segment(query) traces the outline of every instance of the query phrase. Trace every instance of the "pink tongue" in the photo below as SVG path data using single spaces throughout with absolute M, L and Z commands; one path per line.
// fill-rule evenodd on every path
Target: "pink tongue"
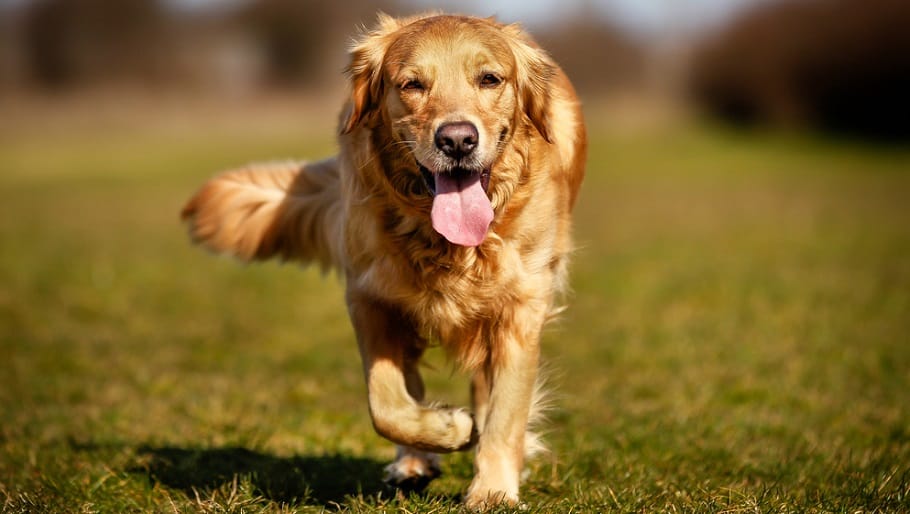
M 436 184 L 436 193 L 431 212 L 431 218 L 434 229 L 452 243 L 464 246 L 479 246 L 485 238 L 489 225 L 493 218 L 493 211 L 489 199 L 483 189 L 479 175 L 473 174 L 467 177 L 455 178 L 448 174 L 437 174 L 435 178 Z

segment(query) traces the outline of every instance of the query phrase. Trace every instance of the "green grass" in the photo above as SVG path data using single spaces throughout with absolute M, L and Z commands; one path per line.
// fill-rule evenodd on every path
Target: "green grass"
M 589 170 L 576 217 L 579 250 L 573 267 L 574 294 L 567 315 L 545 333 L 544 349 L 558 403 L 548 427 L 552 454 L 532 462 L 522 494 L 530 512 L 903 512 L 910 504 L 910 152 L 788 136 L 740 135 L 695 125 L 626 135 L 594 124 Z M 323 137 L 308 140 L 292 131 L 85 129 L 71 120 L 54 130 L 4 128 L 0 142 L 0 504 L 5 512 L 251 511 L 454 512 L 471 476 L 471 455 L 447 456 L 443 476 L 423 494 L 400 498 L 380 485 L 381 467 L 394 456 L 391 446 L 373 433 L 366 410 L 359 362 L 337 278 L 278 264 L 244 266 L 191 247 L 176 217 L 181 204 L 206 176 L 226 166 L 277 156 L 322 156 L 332 151 L 329 120 Z M 466 403 L 466 382 L 434 351 L 427 373 L 432 398 Z

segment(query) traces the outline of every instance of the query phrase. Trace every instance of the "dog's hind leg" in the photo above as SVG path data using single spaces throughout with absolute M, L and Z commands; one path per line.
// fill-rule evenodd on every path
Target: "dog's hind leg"
M 396 460 L 391 463 L 384 468 L 384 483 L 406 491 L 421 491 L 434 479 L 441 474 L 439 454 L 422 451 L 412 447 L 401 445 L 396 445 Z
M 374 427 L 380 435 L 398 444 L 426 452 L 444 453 L 466 449 L 474 443 L 476 433 L 471 415 L 465 409 L 426 406 L 420 403 L 409 390 L 409 374 L 411 390 L 422 389 L 422 384 L 415 381 L 415 374 L 406 372 L 409 360 L 416 366 L 413 356 L 414 348 L 421 340 L 409 319 L 398 310 L 368 296 L 348 290 L 349 313 L 356 332 L 363 363 L 368 392 L 368 402 Z

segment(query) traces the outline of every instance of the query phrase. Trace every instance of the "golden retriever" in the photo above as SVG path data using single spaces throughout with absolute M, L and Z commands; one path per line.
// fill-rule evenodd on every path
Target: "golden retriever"
M 439 474 L 438 454 L 476 447 L 475 475 L 464 499 L 469 508 L 518 503 L 520 476 L 526 452 L 538 446 L 527 426 L 534 402 L 541 329 L 556 308 L 555 299 L 566 286 L 567 263 L 571 251 L 570 216 L 584 172 L 586 136 L 579 102 L 566 76 L 520 27 L 472 17 L 431 14 L 400 19 L 379 15 L 378 26 L 353 45 L 347 72 L 352 92 L 340 119 L 339 155 L 316 163 L 256 165 L 221 175 L 204 184 L 182 211 L 194 241 L 246 260 L 276 257 L 338 269 L 346 282 L 346 302 L 359 345 L 368 391 L 369 410 L 376 432 L 398 444 L 398 458 L 386 469 L 388 482 L 399 485 L 422 485 Z M 438 342 L 471 375 L 473 412 L 426 403 L 418 363 L 428 344 Z

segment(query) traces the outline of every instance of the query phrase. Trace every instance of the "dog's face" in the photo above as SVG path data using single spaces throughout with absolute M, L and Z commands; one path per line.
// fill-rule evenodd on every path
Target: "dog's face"
M 386 111 L 396 139 L 407 143 L 419 164 L 432 173 L 449 173 L 459 169 L 476 172 L 489 169 L 498 154 L 498 145 L 505 140 L 515 121 L 517 102 L 514 80 L 514 59 L 505 40 L 486 27 L 472 27 L 472 30 L 459 33 L 453 30 L 415 39 L 400 37 L 390 47 L 386 55 L 385 75 L 390 87 L 386 93 Z
M 434 197 L 432 219 L 434 228 L 453 243 L 469 246 L 480 244 L 494 215 L 488 192 L 491 184 L 508 178 L 496 175 L 495 165 L 517 129 L 531 125 L 544 139 L 548 139 L 546 113 L 549 80 L 555 70 L 546 55 L 532 46 L 517 27 L 472 18 L 431 17 L 409 21 L 381 20 L 381 29 L 364 39 L 353 51 L 351 69 L 353 95 L 351 113 L 343 130 L 348 133 L 361 123 L 386 130 L 393 142 L 391 151 L 408 153 L 413 165 L 406 171 L 422 176 L 428 194 Z

